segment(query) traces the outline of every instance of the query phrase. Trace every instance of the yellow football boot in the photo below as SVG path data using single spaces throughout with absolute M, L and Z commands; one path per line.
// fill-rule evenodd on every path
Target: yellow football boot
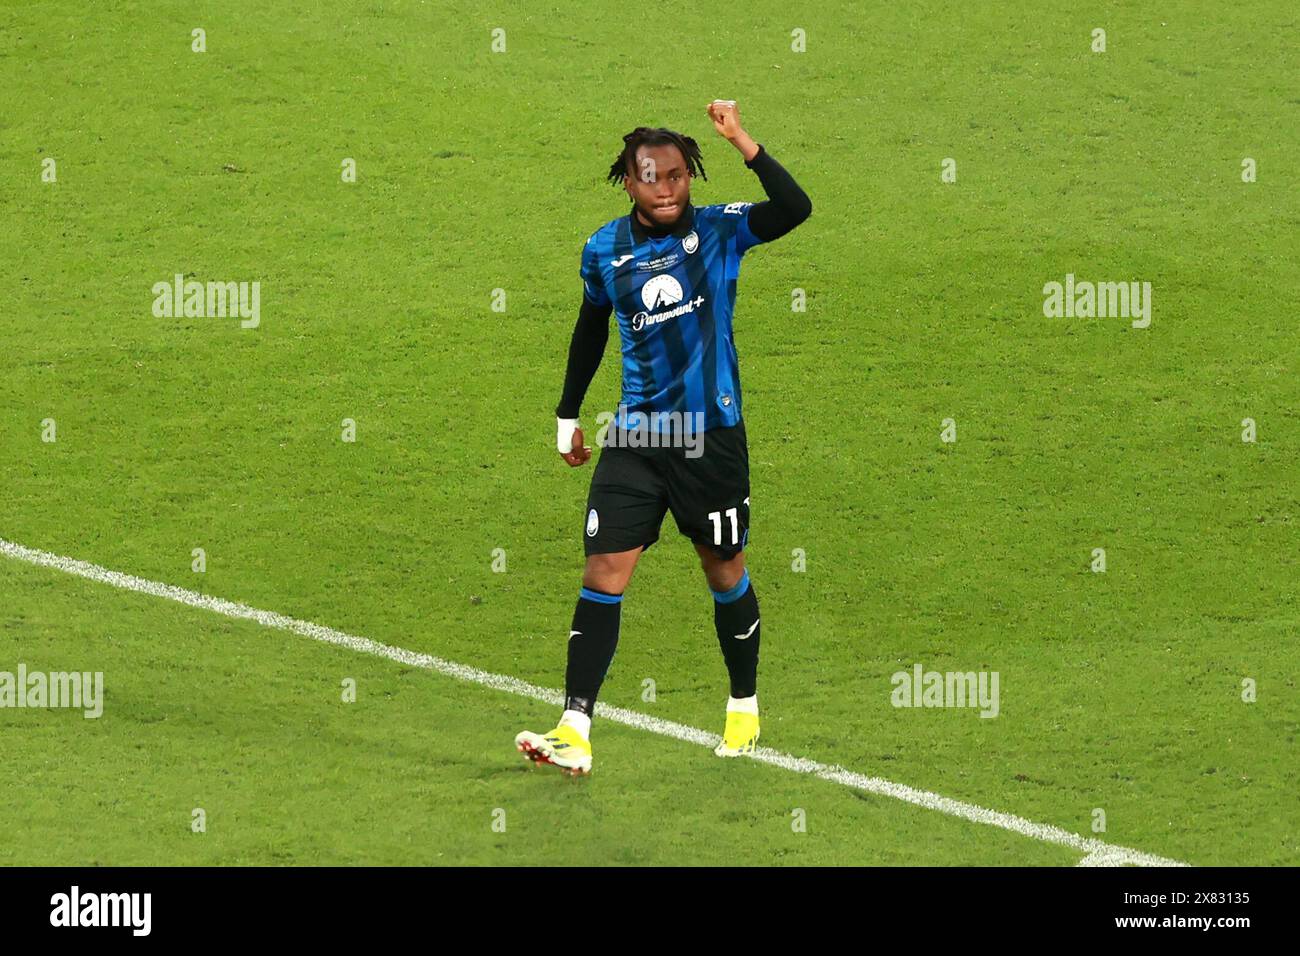
M 715 755 L 722 757 L 732 757 L 754 753 L 759 735 L 759 718 L 757 714 L 728 710 L 723 739 L 715 749 Z
M 543 736 L 526 730 L 515 737 L 516 749 L 536 764 L 547 764 L 555 766 L 568 775 L 575 776 L 590 774 L 592 767 L 592 750 L 590 744 L 574 727 L 562 724 Z

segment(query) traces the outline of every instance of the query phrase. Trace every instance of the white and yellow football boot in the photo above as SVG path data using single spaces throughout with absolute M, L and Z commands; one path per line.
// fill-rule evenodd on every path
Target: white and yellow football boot
M 715 755 L 722 757 L 733 757 L 750 754 L 755 751 L 760 732 L 756 698 L 748 698 L 742 701 L 732 699 L 728 702 L 725 728 L 723 738 L 715 749 Z
M 515 739 L 516 747 L 527 759 L 537 764 L 548 764 L 560 768 L 563 773 L 576 777 L 590 773 L 592 768 L 592 751 L 589 741 L 573 726 L 562 724 L 543 736 L 529 731 L 520 732 Z

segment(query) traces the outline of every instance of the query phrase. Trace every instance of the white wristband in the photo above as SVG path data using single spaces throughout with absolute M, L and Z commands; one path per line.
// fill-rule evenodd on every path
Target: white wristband
M 572 443 L 574 432 L 579 426 L 579 419 L 565 419 L 557 417 L 557 450 L 562 454 L 567 454 L 573 452 Z

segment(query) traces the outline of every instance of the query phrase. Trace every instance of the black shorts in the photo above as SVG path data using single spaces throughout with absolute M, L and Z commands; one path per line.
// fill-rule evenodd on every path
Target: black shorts
M 602 448 L 593 475 L 586 507 L 584 542 L 586 555 L 620 552 L 649 546 L 657 540 L 665 512 L 670 509 L 680 532 L 695 543 L 709 546 L 718 556 L 728 560 L 741 552 L 747 544 L 750 512 L 749 463 L 744 421 L 734 426 L 711 429 L 699 434 L 699 456 L 690 458 L 688 447 L 650 448 L 617 447 L 608 443 Z

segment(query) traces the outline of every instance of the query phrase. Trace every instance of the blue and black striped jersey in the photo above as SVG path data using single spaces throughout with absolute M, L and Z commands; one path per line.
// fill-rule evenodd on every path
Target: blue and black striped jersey
M 691 414 L 690 427 L 707 429 L 734 425 L 741 420 L 742 400 L 733 330 L 733 317 L 741 258 L 761 240 L 749 229 L 750 202 L 737 202 L 699 207 L 689 206 L 671 233 L 659 239 L 649 235 L 633 212 L 605 224 L 588 239 L 582 251 L 581 271 L 586 299 L 595 305 L 614 309 L 621 338 L 623 386 L 618 425 L 668 431 L 671 418 L 656 413 Z M 645 413 L 645 418 L 632 418 L 630 413 Z

